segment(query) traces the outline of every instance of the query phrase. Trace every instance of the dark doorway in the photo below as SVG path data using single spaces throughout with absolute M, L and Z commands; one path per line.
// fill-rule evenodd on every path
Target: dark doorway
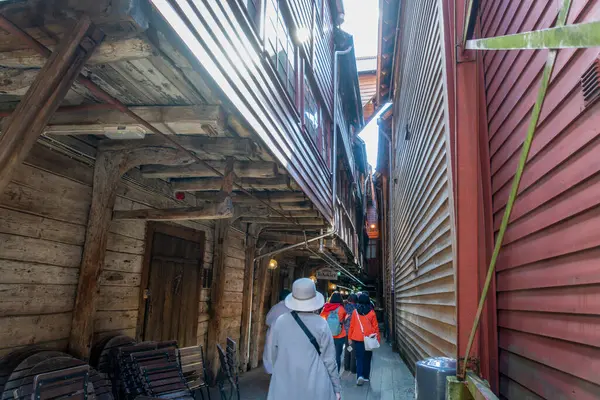
M 145 288 L 143 295 L 144 308 L 140 317 L 142 322 L 141 340 L 154 341 L 177 340 L 180 347 L 197 344 L 197 333 L 200 292 L 202 285 L 202 264 L 204 253 L 204 232 L 195 231 L 161 224 L 150 224 L 148 234 L 145 269 L 142 280 Z

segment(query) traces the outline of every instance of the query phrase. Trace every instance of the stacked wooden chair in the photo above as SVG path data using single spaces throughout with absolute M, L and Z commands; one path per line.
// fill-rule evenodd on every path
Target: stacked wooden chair
M 188 386 L 179 361 L 176 342 L 149 342 L 120 347 L 114 351 L 113 362 L 117 371 L 115 375 L 119 377 L 118 389 L 119 399 L 130 400 L 140 396 L 167 399 L 193 399 L 192 392 Z
M 180 348 L 178 351 L 179 363 L 181 367 L 183 375 L 186 381 L 188 386 L 193 393 L 196 399 L 198 394 L 202 400 L 205 399 L 204 395 L 205 391 L 209 400 L 211 399 L 210 395 L 209 382 L 204 358 L 202 346 L 190 346 L 192 347 Z
M 217 344 L 217 350 L 219 355 L 220 365 L 219 375 L 218 375 L 217 380 L 222 400 L 240 400 L 239 380 L 237 366 L 237 350 L 236 343 L 231 338 L 227 338 L 227 344 L 225 352 L 219 344 Z
M 20 350 L 0 359 L 0 400 L 140 400 L 161 399 L 194 400 L 197 393 L 204 400 L 204 390 L 210 400 L 204 359 L 201 345 L 179 349 L 176 341 L 135 343 L 133 339 L 126 336 L 116 336 L 102 339 L 92 350 L 90 357 L 90 365 L 65 353 L 34 348 Z M 231 351 L 228 346 L 227 353 L 235 357 L 235 342 Z
M 92 368 L 84 362 L 65 353 L 54 351 L 41 351 L 37 348 L 35 351 L 7 356 L 7 362 L 3 363 L 2 371 L 1 399 L 6 400 L 59 400 L 63 399 L 76 400 L 113 400 L 111 385 L 104 375 Z

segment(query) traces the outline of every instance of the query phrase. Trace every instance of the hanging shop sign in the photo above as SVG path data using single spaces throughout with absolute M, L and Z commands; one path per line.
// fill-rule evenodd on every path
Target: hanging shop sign
M 336 270 L 332 268 L 326 267 L 325 267 L 316 271 L 316 278 L 319 280 L 336 280 L 338 279 L 338 275 Z

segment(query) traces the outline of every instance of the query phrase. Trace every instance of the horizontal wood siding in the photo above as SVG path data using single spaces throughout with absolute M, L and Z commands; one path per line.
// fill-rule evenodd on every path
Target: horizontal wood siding
M 394 100 L 393 129 L 395 147 L 393 164 L 392 185 L 393 240 L 392 251 L 394 270 L 394 290 L 396 314 L 395 329 L 396 340 L 403 355 L 413 370 L 417 361 L 430 356 L 456 357 L 456 309 L 451 216 L 449 177 L 447 154 L 448 131 L 444 91 L 443 52 L 439 3 L 435 0 L 403 3 L 401 30 L 398 37 L 400 49 L 399 84 Z
M 598 48 L 577 50 L 560 50 L 514 208 L 497 265 L 497 297 L 501 395 L 510 399 L 532 398 L 555 399 L 600 399 L 600 292 L 599 253 L 600 237 L 600 166 L 598 155 L 600 148 L 600 103 L 585 105 L 580 84 L 581 77 L 599 55 Z M 499 227 L 537 93 L 548 51 L 485 52 L 485 69 L 495 230 Z M 485 1 L 482 11 L 483 36 L 494 36 L 547 28 L 555 24 L 560 2 L 539 0 L 527 1 Z M 600 0 L 573 0 L 566 24 L 596 21 L 600 12 Z
M 208 74 L 233 107 L 257 133 L 266 146 L 285 167 L 326 218 L 331 218 L 331 186 L 327 169 L 310 145 L 308 137 L 303 134 L 298 116 L 279 83 L 278 78 L 260 49 L 260 44 L 253 36 L 249 37 L 246 32 L 249 28 L 245 19 L 241 17 L 243 11 L 236 2 L 212 1 L 207 0 L 194 2 L 182 0 L 152 1 L 164 15 L 154 15 L 153 23 L 160 25 L 160 30 L 169 29 L 165 19 L 174 31 L 169 38 L 173 43 L 181 41 L 179 45 L 195 66 Z
M 91 201 L 93 166 L 36 144 L 25 163 L 18 168 L 6 190 L 0 196 L 0 356 L 17 347 L 34 344 L 65 350 L 69 333 L 89 210 Z M 146 223 L 142 221 L 113 221 L 110 226 L 104 269 L 100 277 L 101 283 L 95 323 L 95 338 L 118 332 L 135 336 Z M 132 171 L 120 185 L 114 209 L 123 210 L 177 206 L 180 202 L 130 181 L 137 171 Z M 204 266 L 212 266 L 212 225 L 184 221 L 185 226 L 205 231 L 207 240 Z

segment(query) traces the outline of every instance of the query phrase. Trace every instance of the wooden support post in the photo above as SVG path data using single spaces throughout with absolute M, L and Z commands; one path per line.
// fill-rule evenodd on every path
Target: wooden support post
M 223 325 L 223 307 L 225 291 L 225 263 L 228 233 L 230 226 L 230 220 L 219 220 L 215 225 L 213 260 L 213 274 L 210 298 L 210 307 L 209 311 L 210 317 L 208 333 L 207 347 L 206 351 L 208 367 L 211 374 L 211 381 L 215 381 L 219 367 L 218 354 L 216 347 L 217 344 L 223 344 L 225 341 Z
M 255 321 L 251 328 L 250 366 L 252 369 L 258 367 L 261 356 L 260 349 L 261 336 L 264 326 L 264 321 L 265 312 L 264 308 L 265 302 L 265 295 L 267 286 L 270 281 L 268 271 L 268 266 L 269 260 L 265 258 L 260 261 L 260 262 L 257 268 L 256 279 L 256 290 L 255 303 L 253 306 L 253 312 L 256 316 Z
M 242 311 L 241 330 L 239 347 L 240 351 L 239 355 L 241 372 L 247 372 L 249 361 L 251 317 L 252 313 L 252 308 L 253 288 L 255 264 L 254 257 L 255 259 L 257 237 L 260 231 L 258 226 L 253 224 L 249 224 L 247 234 L 245 256 L 245 266 L 243 292 L 242 305 Z
M 130 151 L 100 151 L 96 156 L 93 184 L 92 201 L 89 216 L 77 290 L 69 342 L 69 351 L 74 355 L 83 359 L 88 359 L 92 340 L 96 298 L 97 300 L 99 279 L 104 261 L 109 227 L 116 197 L 116 192 L 121 176 L 130 169 L 138 165 L 150 162 L 161 162 L 173 164 L 188 163 L 191 159 L 172 149 L 138 149 Z
M 52 54 L 11 116 L 0 138 L 0 194 L 9 182 L 14 170 L 25 158 L 41 134 L 43 130 L 71 87 L 85 63 L 99 43 L 103 40 L 104 34 L 96 28 L 87 17 L 82 17 L 75 27 L 61 42 L 56 51 Z

